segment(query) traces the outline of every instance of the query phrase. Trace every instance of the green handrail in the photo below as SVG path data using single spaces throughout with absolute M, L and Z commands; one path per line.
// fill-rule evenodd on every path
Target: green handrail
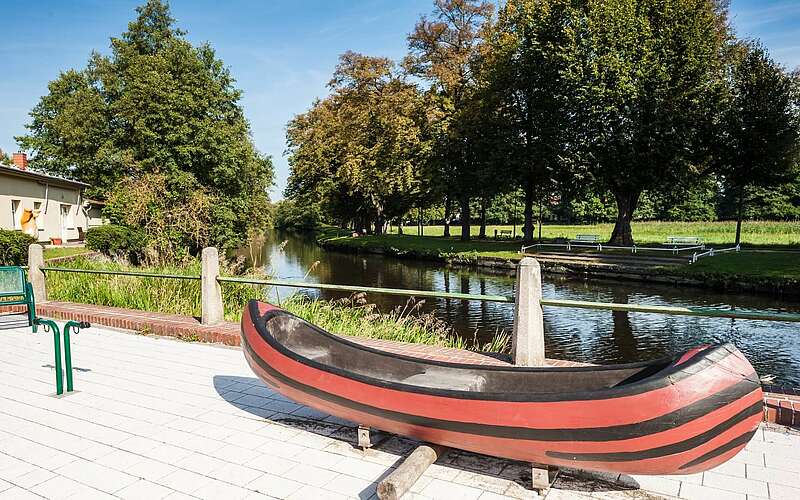
M 541 306 L 636 312 L 676 315 L 790 322 L 800 322 L 800 314 L 792 313 L 713 308 L 709 307 L 686 307 L 628 304 L 552 299 L 541 299 Z M 271 286 L 278 286 L 372 293 L 412 297 L 448 298 L 462 300 L 472 300 L 505 303 L 514 303 L 515 299 L 510 296 L 473 294 L 360 286 L 302 282 L 293 280 L 273 279 L 261 279 L 242 277 L 217 277 L 219 283 L 236 283 Z M 44 267 L 43 271 L 68 272 L 179 279 L 200 280 L 200 275 L 178 275 L 122 271 L 114 271 Z
M 386 288 L 331 284 L 311 283 L 290 280 L 242 278 L 230 277 L 219 277 L 218 282 L 223 283 L 227 282 L 262 285 L 335 290 L 355 292 L 364 292 L 404 296 L 445 298 L 510 303 L 514 303 L 514 297 L 495 295 L 487 295 L 446 292 Z
M 125 271 L 100 270 L 90 269 L 48 267 L 39 268 L 43 271 L 80 273 L 89 274 L 117 275 L 124 276 L 148 277 L 157 278 L 182 279 L 189 280 L 199 280 L 202 278 L 197 275 L 190 275 L 168 274 Z
M 542 306 L 560 307 L 633 312 L 652 313 L 670 315 L 697 316 L 723 318 L 793 322 L 800 322 L 800 314 L 792 313 L 728 309 L 708 307 L 688 307 L 609 303 L 554 299 L 541 299 Z

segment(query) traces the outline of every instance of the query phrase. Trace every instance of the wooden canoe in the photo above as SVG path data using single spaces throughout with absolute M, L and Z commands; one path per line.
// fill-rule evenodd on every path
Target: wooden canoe
M 756 372 L 743 355 L 732 345 L 698 347 L 672 359 L 624 365 L 538 368 L 491 366 L 446 363 L 398 355 L 366 347 L 331 334 L 279 308 L 253 300 L 245 309 L 242 321 L 242 347 L 247 360 L 254 372 L 269 386 L 294 401 L 359 424 L 429 442 L 489 455 L 543 464 L 631 474 L 690 474 L 713 468 L 737 454 L 750 440 L 762 419 L 762 391 Z

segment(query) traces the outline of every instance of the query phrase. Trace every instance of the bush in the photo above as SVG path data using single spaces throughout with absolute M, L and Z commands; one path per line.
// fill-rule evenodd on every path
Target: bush
M 275 203 L 274 214 L 274 224 L 276 228 L 301 231 L 314 230 L 319 224 L 319 217 L 314 207 L 307 205 L 302 205 L 294 200 L 286 199 Z
M 31 244 L 36 243 L 36 239 L 22 232 L 13 230 L 0 230 L 0 265 L 23 265 L 27 264 L 28 247 Z
M 142 231 L 119 225 L 109 224 L 89 229 L 86 233 L 86 246 L 91 250 L 98 251 L 108 256 L 125 258 L 134 263 L 141 261 L 147 246 L 147 239 L 145 235 Z

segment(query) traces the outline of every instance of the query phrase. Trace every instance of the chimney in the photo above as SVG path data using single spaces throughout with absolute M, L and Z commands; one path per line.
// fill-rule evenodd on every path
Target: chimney
M 28 162 L 26 153 L 22 152 L 13 153 L 13 162 L 16 167 L 21 170 L 27 170 Z

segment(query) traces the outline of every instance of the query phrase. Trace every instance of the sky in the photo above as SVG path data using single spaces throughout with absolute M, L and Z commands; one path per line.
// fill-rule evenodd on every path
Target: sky
M 270 155 L 276 168 L 276 182 L 271 193 L 273 199 L 280 199 L 289 173 L 285 152 L 285 124 L 294 116 L 305 111 L 315 99 L 327 95 L 326 86 L 340 54 L 348 50 L 400 60 L 407 50 L 406 37 L 421 14 L 431 11 L 432 0 L 171 0 L 170 5 L 178 26 L 188 32 L 188 38 L 195 44 L 209 42 L 231 71 L 243 93 L 241 104 L 251 125 L 254 143 L 261 152 Z M 18 150 L 13 136 L 24 134 L 29 112 L 47 90 L 47 84 L 65 70 L 84 67 L 92 50 L 109 53 L 109 36 L 119 36 L 135 16 L 134 8 L 145 0 L 0 0 L 0 17 L 3 21 L 3 32 L 0 36 L 0 149 L 8 153 Z M 731 15 L 738 37 L 761 39 L 775 59 L 791 69 L 800 66 L 800 0 L 731 0 Z

